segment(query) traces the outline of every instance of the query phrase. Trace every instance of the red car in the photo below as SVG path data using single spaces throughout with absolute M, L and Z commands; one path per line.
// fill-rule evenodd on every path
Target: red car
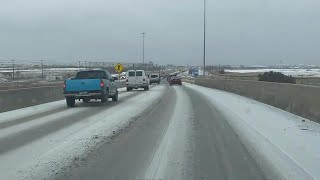
M 181 77 L 176 76 L 172 76 L 170 79 L 169 83 L 171 84 L 169 85 L 177 84 L 182 85 L 182 82 Z

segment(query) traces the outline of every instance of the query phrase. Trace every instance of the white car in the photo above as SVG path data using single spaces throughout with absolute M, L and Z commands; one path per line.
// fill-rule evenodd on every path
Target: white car
M 127 91 L 131 91 L 133 89 L 137 89 L 142 88 L 146 91 L 147 90 L 149 90 L 149 80 L 144 70 L 130 70 L 125 74 L 127 75 L 126 79 L 126 83 Z
M 150 83 L 150 84 L 155 83 L 161 84 L 160 83 L 160 78 L 158 74 L 152 74 L 150 77 L 150 81 L 149 79 Z

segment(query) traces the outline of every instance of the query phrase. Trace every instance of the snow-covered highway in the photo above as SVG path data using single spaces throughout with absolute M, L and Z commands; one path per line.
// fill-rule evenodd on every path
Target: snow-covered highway
M 311 121 L 253 100 L 229 93 L 185 83 L 181 86 L 170 86 L 165 83 L 151 87 L 149 91 L 137 91 L 127 92 L 122 88 L 118 102 L 110 102 L 104 105 L 99 102 L 91 102 L 87 104 L 78 101 L 75 108 L 67 108 L 64 101 L 58 101 L 12 111 L 0 113 L 0 179 L 183 179 L 304 179 L 320 179 L 320 125 Z

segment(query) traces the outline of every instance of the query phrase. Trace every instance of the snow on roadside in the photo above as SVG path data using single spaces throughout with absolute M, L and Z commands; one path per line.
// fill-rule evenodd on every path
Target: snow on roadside
M 274 172 L 277 174 L 270 179 L 278 179 L 279 177 L 285 179 L 320 179 L 320 124 L 311 121 L 276 108 L 241 96 L 230 93 L 185 83 L 186 86 L 198 92 L 207 97 L 208 101 L 224 115 L 231 125 L 239 135 L 243 142 L 258 161 L 264 171 L 268 173 Z
M 118 88 L 119 93 L 120 92 L 124 92 L 127 91 L 127 88 L 125 87 L 121 87 L 123 88 Z
M 30 167 L 26 164 L 34 163 L 42 155 L 47 153 L 63 142 L 68 140 L 69 136 L 77 133 L 88 126 L 90 122 L 96 120 L 92 118 L 88 118 L 78 122 L 68 127 L 65 127 L 53 133 L 44 136 L 40 138 L 21 147 L 0 155 L 0 173 L 2 178 L 17 179 L 14 175 L 18 172 L 25 167 Z M 67 108 L 64 100 L 55 102 L 43 104 L 43 108 L 41 105 L 37 105 L 36 108 L 33 107 L 16 110 L 0 114 L 11 114 L 3 121 L 7 122 L 15 119 L 10 119 L 15 113 L 20 115 L 22 117 L 29 117 L 37 114 L 37 109 L 39 113 L 48 113 L 46 116 L 35 117 L 32 121 L 27 121 L 16 125 L 1 129 L 0 134 L 0 139 L 4 139 L 11 136 L 16 136 L 16 135 L 29 129 L 39 128 L 43 125 L 58 122 L 62 119 L 66 119 L 69 115 L 73 116 L 80 113 L 87 111 L 91 108 L 96 108 L 94 107 L 85 107 Z M 55 110 L 57 103 L 59 106 L 60 102 L 63 110 L 49 115 L 49 111 Z M 136 93 L 132 92 L 119 94 L 119 99 L 126 98 Z M 51 161 L 50 165 L 51 164 L 57 161 Z M 26 156 L 26 152 L 28 152 L 28 156 Z
M 0 123 L 2 123 L 14 120 L 23 118 L 27 116 L 31 116 L 49 111 L 49 110 L 52 111 L 60 108 L 64 108 L 66 107 L 65 100 L 58 100 L 60 101 L 56 101 L 42 104 L 24 108 L 19 109 L 6 112 L 0 113 Z M 118 91 L 121 92 L 121 93 L 126 91 L 126 87 L 121 87 L 123 88 L 118 88 Z
M 85 156 L 86 153 L 89 152 L 109 137 L 110 138 L 119 131 L 128 125 L 132 121 L 133 121 L 147 108 L 157 102 L 164 93 L 165 86 L 155 86 L 151 91 L 147 91 L 140 94 L 129 99 L 124 103 L 123 102 L 120 109 L 119 105 L 113 106 L 94 115 L 87 118 L 71 127 L 65 128 L 29 144 L 14 151 L 7 153 L 10 158 L 6 158 L 8 161 L 14 159 L 14 161 L 19 163 L 19 167 L 15 167 L 16 173 L 3 170 L 1 173 L 2 177 L 10 178 L 23 178 L 21 179 L 30 178 L 40 179 L 49 178 L 54 178 L 54 175 L 72 166 L 77 166 Z M 41 151 L 42 148 L 46 149 L 39 156 L 39 153 L 35 159 L 34 155 L 33 158 L 25 157 L 25 152 L 35 153 L 33 151 Z M 1 157 L 1 161 L 3 162 L 4 157 Z M 48 150 L 47 146 L 51 147 Z M 39 150 L 36 147 L 40 148 Z
M 6 112 L 0 113 L 0 123 L 6 122 L 14 120 L 23 118 L 27 116 L 30 116 L 46 112 L 50 110 L 54 110 L 65 107 L 65 100 L 59 100 L 61 101 L 56 101 L 42 104 L 24 108 L 10 111 Z

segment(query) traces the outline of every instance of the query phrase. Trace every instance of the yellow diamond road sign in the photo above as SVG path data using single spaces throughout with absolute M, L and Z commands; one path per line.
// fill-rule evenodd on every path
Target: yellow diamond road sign
M 123 69 L 123 65 L 119 63 L 117 64 L 116 64 L 115 68 L 116 72 L 121 73 Z

